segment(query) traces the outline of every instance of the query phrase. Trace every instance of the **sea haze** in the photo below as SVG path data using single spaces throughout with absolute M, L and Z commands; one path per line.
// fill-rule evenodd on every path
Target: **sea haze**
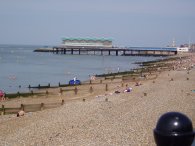
M 117 72 L 119 68 L 121 71 L 127 71 L 132 69 L 138 67 L 138 65 L 133 63 L 137 62 L 155 60 L 162 57 L 149 57 L 127 56 L 105 56 L 97 55 L 99 56 L 91 55 L 69 55 L 48 53 L 38 52 L 33 52 L 33 50 L 41 46 L 12 45 L 0 45 L 0 90 L 4 90 L 7 93 L 28 91 L 28 86 L 48 85 L 50 83 L 51 86 L 58 85 L 59 83 L 63 84 L 67 84 L 69 80 L 73 79 L 75 77 L 81 81 L 88 80 L 90 75 L 100 74 L 104 73 L 113 72 Z

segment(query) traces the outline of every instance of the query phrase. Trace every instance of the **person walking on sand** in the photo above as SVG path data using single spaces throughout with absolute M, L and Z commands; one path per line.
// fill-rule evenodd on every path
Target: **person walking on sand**
M 77 78 L 75 77 L 72 79 L 74 80 L 74 84 L 76 84 L 76 82 Z

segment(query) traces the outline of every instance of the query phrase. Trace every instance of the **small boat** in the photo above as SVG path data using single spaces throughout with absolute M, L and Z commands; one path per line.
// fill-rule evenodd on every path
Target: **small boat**
M 79 80 L 70 80 L 69 83 L 69 85 L 80 85 L 81 83 L 81 81 Z

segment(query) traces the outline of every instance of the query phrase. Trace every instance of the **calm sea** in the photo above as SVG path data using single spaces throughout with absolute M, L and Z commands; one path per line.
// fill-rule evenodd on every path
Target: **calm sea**
M 88 55 L 66 55 L 49 53 L 33 52 L 33 50 L 43 46 L 37 46 L 15 45 L 0 45 L 0 90 L 4 90 L 7 93 L 28 91 L 28 86 L 48 85 L 49 82 L 51 86 L 58 85 L 59 83 L 63 84 L 67 84 L 69 80 L 70 80 L 76 77 L 82 81 L 89 79 L 89 75 L 101 74 L 111 72 L 118 72 L 118 68 L 121 71 L 128 71 L 139 66 L 134 62 L 156 60 L 162 57 L 149 57 L 127 56 L 104 56 L 98 55 L 100 56 Z

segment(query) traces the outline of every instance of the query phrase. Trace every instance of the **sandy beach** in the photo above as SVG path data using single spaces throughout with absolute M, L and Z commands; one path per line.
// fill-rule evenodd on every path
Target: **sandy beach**
M 65 100 L 65 104 L 57 108 L 34 112 L 27 113 L 22 117 L 16 117 L 16 115 L 4 115 L 0 116 L 0 145 L 25 146 L 79 146 L 117 146 L 121 145 L 140 146 L 155 146 L 153 135 L 153 130 L 159 117 L 166 112 L 173 111 L 181 112 L 187 115 L 192 121 L 195 127 L 195 83 L 195 54 L 189 54 L 188 58 L 181 60 L 172 61 L 172 69 L 170 70 L 158 72 L 155 79 L 142 80 L 140 86 L 135 86 L 135 82 L 129 81 L 125 81 L 123 87 L 120 79 L 106 81 L 102 81 L 106 84 L 93 84 L 93 88 L 94 92 L 89 94 L 88 90 L 91 85 L 78 87 L 79 91 L 77 95 L 72 92 L 59 93 L 59 88 L 53 89 L 48 89 L 49 93 L 48 97 L 36 97 L 22 98 L 22 97 L 1 102 L 4 105 L 8 107 L 16 107 L 21 105 L 19 104 L 46 103 L 60 102 L 62 99 Z M 132 88 L 132 92 L 123 92 L 125 88 L 125 83 Z M 105 86 L 109 82 L 108 91 L 105 91 Z M 120 93 L 116 94 L 116 90 L 120 91 Z

